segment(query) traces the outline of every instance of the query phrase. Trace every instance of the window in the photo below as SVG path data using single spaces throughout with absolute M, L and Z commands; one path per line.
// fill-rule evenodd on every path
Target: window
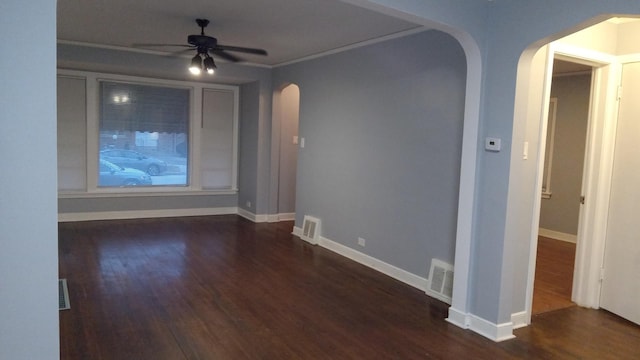
M 549 101 L 549 110 L 547 124 L 547 128 L 545 153 L 542 189 L 542 199 L 550 199 L 552 194 L 551 186 L 552 164 L 554 148 L 556 122 L 557 102 L 557 98 L 551 98 Z
M 164 80 L 76 71 L 60 70 L 58 80 L 58 182 L 60 197 L 123 196 L 181 194 L 199 193 L 216 194 L 228 194 L 237 192 L 238 87 Z
M 125 169 L 120 177 L 120 181 L 102 181 L 108 175 L 99 170 L 98 187 L 145 186 L 188 186 L 188 154 L 180 149 L 188 147 L 190 95 L 190 89 L 155 86 L 107 81 L 100 81 L 100 92 L 99 157 L 101 161 L 107 161 Z M 151 181 L 142 181 L 142 172 L 151 176 Z

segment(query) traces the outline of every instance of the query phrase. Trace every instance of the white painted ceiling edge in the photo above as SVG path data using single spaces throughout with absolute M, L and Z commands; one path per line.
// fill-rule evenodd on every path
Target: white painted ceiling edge
M 247 64 L 275 66 L 359 45 L 365 45 L 373 41 L 406 35 L 422 29 L 421 25 L 338 0 L 218 0 L 214 2 L 203 0 L 188 0 L 182 1 L 164 0 L 154 1 L 152 6 L 145 2 L 131 2 L 127 0 L 59 0 L 57 11 L 57 39 L 63 43 L 143 52 L 164 55 L 181 49 L 177 47 L 156 47 L 136 48 L 132 44 L 186 44 L 187 35 L 201 33 L 195 22 L 195 18 L 206 18 L 211 21 L 204 34 L 216 37 L 221 44 L 266 49 L 270 55 L 264 57 L 254 55 L 236 54 L 247 60 Z

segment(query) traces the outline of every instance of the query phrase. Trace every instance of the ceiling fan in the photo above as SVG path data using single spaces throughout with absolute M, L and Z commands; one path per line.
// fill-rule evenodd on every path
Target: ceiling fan
M 205 35 L 204 29 L 208 26 L 210 20 L 204 19 L 196 19 L 196 23 L 202 29 L 200 34 L 187 35 L 187 44 L 134 44 L 134 46 L 141 47 L 154 47 L 159 46 L 182 47 L 186 47 L 187 49 L 179 51 L 175 54 L 196 50 L 196 54 L 192 60 L 189 70 L 193 73 L 198 75 L 203 68 L 212 75 L 216 66 L 211 55 L 214 55 L 231 62 L 238 62 L 244 60 L 228 52 L 236 52 L 266 56 L 267 52 L 262 49 L 233 46 L 220 44 L 216 38 L 211 36 Z

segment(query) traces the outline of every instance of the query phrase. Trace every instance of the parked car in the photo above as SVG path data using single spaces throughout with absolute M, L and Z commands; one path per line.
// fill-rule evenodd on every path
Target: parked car
M 133 186 L 147 186 L 152 185 L 151 177 L 145 172 L 135 169 L 122 167 L 100 158 L 99 165 L 99 171 L 98 186 L 108 187 Z
M 166 171 L 167 165 L 165 161 L 142 154 L 132 150 L 110 149 L 100 151 L 100 158 L 125 168 L 132 168 L 147 172 L 150 175 L 154 176 Z

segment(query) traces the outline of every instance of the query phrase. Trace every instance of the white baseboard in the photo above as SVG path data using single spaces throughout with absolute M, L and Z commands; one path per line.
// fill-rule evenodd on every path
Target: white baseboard
M 302 229 L 300 227 L 294 226 L 293 229 L 292 234 L 299 237 L 302 235 Z
M 238 208 L 237 214 L 240 216 L 245 218 L 251 221 L 256 223 L 260 223 L 267 222 L 268 220 L 268 216 L 266 215 L 258 215 L 241 208 Z
M 258 223 L 262 223 L 266 222 L 270 223 L 274 223 L 282 221 L 289 221 L 295 219 L 295 213 L 271 214 L 255 214 L 239 207 L 237 214 L 253 222 Z
M 577 243 L 577 235 L 565 233 L 547 229 L 541 228 L 539 228 L 538 235 L 541 236 L 554 239 L 572 243 Z
M 469 321 L 468 314 L 467 314 L 456 309 L 452 306 L 449 309 L 448 316 L 445 320 L 450 323 L 464 329 L 468 329 L 469 327 Z
M 511 314 L 511 321 L 513 325 L 513 329 L 516 329 L 528 326 L 530 321 L 530 317 L 528 316 L 528 312 L 524 311 L 520 312 Z
M 346 246 L 321 236 L 320 237 L 318 245 L 366 266 L 402 282 L 423 291 L 427 288 L 427 279 L 416 275 L 399 268 Z M 293 234 L 299 237 L 302 233 L 302 229 L 294 226 Z
M 321 236 L 318 245 L 319 245 L 366 266 L 383 273 L 393 278 L 423 291 L 429 295 L 427 291 L 427 279 L 418 276 L 360 252 L 331 240 Z M 514 338 L 513 331 L 513 323 L 509 322 L 501 324 L 495 324 L 472 314 L 465 314 L 451 307 L 450 306 L 447 321 L 462 328 L 469 329 L 494 341 L 498 342 Z M 298 227 L 294 227 L 293 234 L 299 237 L 302 233 L 302 229 Z
M 512 334 L 513 327 L 513 322 L 508 322 L 500 324 L 496 324 L 491 322 L 472 314 L 469 314 L 469 329 L 494 341 L 499 342 L 511 339 L 516 337 Z
M 73 222 L 103 220 L 120 220 L 150 218 L 177 217 L 200 216 L 225 215 L 236 214 L 256 223 L 269 222 L 289 221 L 295 219 L 295 213 L 288 214 L 264 215 L 257 215 L 238 207 L 225 207 L 221 208 L 203 208 L 181 209 L 132 210 L 122 211 L 76 212 L 78 213 L 58 213 L 58 222 Z
M 512 332 L 514 327 L 512 322 L 509 322 L 500 324 L 496 324 L 472 314 L 462 312 L 450 306 L 449 311 L 449 317 L 445 320 L 450 323 L 464 329 L 468 329 L 496 342 L 499 342 L 515 338 Z
M 237 214 L 239 210 L 237 207 L 226 207 L 222 208 L 206 208 L 184 209 L 167 209 L 145 210 L 111 211 L 67 213 L 58 213 L 58 222 L 72 222 L 83 221 L 106 220 L 119 220 L 128 219 L 151 218 L 174 217 L 199 216 L 224 215 L 231 214 Z
M 293 213 L 284 213 L 278 214 L 278 220 L 281 221 L 291 221 L 295 220 L 295 216 L 296 214 L 295 212 Z
M 268 215 L 268 217 L 267 222 L 272 223 L 284 221 L 290 221 L 295 220 L 295 213 L 282 213 L 280 214 L 272 214 Z

